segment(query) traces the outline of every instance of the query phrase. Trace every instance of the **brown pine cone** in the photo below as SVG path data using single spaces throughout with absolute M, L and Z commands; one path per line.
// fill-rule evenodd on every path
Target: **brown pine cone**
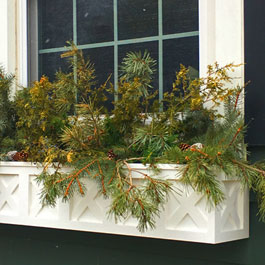
M 111 148 L 108 152 L 108 159 L 110 160 L 114 160 L 118 157 L 117 156 L 113 151 Z
M 183 151 L 185 151 L 189 149 L 190 147 L 190 145 L 185 143 L 183 143 L 179 145 L 179 148 Z
M 18 152 L 14 154 L 12 158 L 13 158 L 14 161 L 27 161 L 28 156 L 28 152 L 27 154 L 26 152 L 22 150 L 21 152 Z

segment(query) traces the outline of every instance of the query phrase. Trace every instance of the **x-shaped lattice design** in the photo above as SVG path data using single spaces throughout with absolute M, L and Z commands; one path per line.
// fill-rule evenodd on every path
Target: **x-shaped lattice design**
M 167 209 L 167 224 L 176 228 L 178 227 L 178 226 L 185 217 L 187 215 L 189 215 L 198 228 L 202 229 L 206 227 L 207 225 L 205 218 L 196 206 L 198 203 L 202 198 L 202 196 L 200 196 L 195 192 L 189 192 L 188 194 L 184 194 L 181 196 L 176 196 L 178 197 L 174 199 L 178 201 L 179 207 L 172 211 L 172 209 Z
M 12 177 L 12 179 L 6 186 L 2 180 L 0 182 L 0 212 L 5 204 L 6 203 L 9 205 L 13 212 L 16 212 L 18 208 L 17 202 L 16 202 L 13 194 L 18 187 L 18 178 Z
M 71 219 L 75 220 L 79 220 L 85 211 L 88 209 L 91 214 L 91 221 L 93 220 L 97 220 L 101 222 L 102 222 L 105 216 L 105 212 L 104 207 L 106 203 L 104 199 L 101 197 L 97 197 L 97 188 L 95 183 L 89 182 L 86 186 L 90 188 L 88 189 L 87 189 L 84 197 L 75 197 L 71 204 L 73 208 L 72 210 Z
M 41 203 L 40 196 L 40 190 L 41 188 L 34 179 L 35 177 L 36 176 L 31 176 L 30 183 L 31 190 L 30 193 L 31 198 L 30 201 L 31 202 L 30 209 L 30 215 L 35 218 L 39 217 L 40 214 L 45 207 L 50 214 L 46 217 L 50 219 L 52 218 L 55 219 L 57 218 L 57 214 L 53 212 L 56 212 L 55 208 L 45 206 Z
M 226 200 L 230 203 L 226 203 L 226 208 L 225 208 L 221 217 L 222 222 L 223 226 L 225 225 L 229 216 L 231 216 L 233 223 L 237 229 L 240 228 L 240 224 L 241 224 L 239 215 L 238 210 L 238 196 L 241 191 L 240 192 L 240 187 L 235 185 L 226 195 Z

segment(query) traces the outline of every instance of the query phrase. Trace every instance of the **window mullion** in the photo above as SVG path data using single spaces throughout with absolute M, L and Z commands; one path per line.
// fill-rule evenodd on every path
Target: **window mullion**
M 73 0 L 73 41 L 75 44 L 76 46 L 77 44 L 77 2 L 76 4 L 77 0 Z
M 158 0 L 158 27 L 159 39 L 158 37 L 159 45 L 158 59 L 159 79 L 159 101 L 162 101 L 163 99 L 163 21 L 162 4 L 162 0 Z
M 114 24 L 114 88 L 116 92 L 118 89 L 118 0 L 113 0 Z M 115 95 L 114 100 L 116 101 L 117 99 L 117 95 Z

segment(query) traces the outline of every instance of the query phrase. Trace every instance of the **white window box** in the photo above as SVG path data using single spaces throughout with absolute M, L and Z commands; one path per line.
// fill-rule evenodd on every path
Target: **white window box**
M 115 234 L 155 238 L 197 242 L 214 244 L 224 242 L 246 238 L 249 236 L 249 207 L 248 188 L 243 189 L 238 179 L 228 179 L 223 175 L 218 176 L 222 182 L 223 189 L 226 196 L 226 200 L 223 204 L 216 208 L 209 209 L 206 199 L 200 194 L 194 191 L 190 188 L 186 188 L 177 180 L 180 176 L 177 166 L 167 165 L 158 165 L 161 169 L 161 178 L 176 179 L 174 182 L 175 188 L 183 191 L 182 194 L 172 193 L 169 200 L 156 223 L 156 229 L 141 233 L 136 229 L 137 223 L 134 219 L 129 219 L 116 224 L 113 219 L 108 219 L 106 212 L 108 208 L 109 201 L 98 195 L 96 183 L 92 181 L 87 180 L 87 191 L 84 197 L 77 195 L 71 199 L 69 203 L 58 202 L 56 208 L 43 207 L 39 199 L 40 188 L 35 181 L 35 176 L 41 172 L 42 168 L 30 163 L 20 162 L 0 162 L 0 222 L 2 223 L 73 230 Z M 131 164 L 132 167 L 145 171 L 145 173 L 152 174 L 146 167 L 140 164 Z M 133 179 L 141 179 L 140 175 L 133 175 Z

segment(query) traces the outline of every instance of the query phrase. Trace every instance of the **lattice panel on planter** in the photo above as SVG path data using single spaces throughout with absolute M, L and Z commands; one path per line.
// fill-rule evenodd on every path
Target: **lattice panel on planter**
M 18 175 L 8 174 L 0 174 L 0 214 L 6 215 L 9 216 L 14 216 L 18 215 L 19 198 L 18 194 L 19 188 L 19 177 Z
M 97 184 L 94 182 L 90 181 L 86 181 L 86 188 L 87 186 L 86 194 L 82 197 L 78 194 L 74 196 L 70 202 L 70 220 L 74 221 L 87 222 L 103 223 L 103 222 L 105 218 L 106 208 L 108 204 L 106 200 L 101 196 L 100 197 L 98 193 Z
M 29 175 L 29 215 L 33 218 L 50 220 L 54 220 L 59 219 L 58 212 L 58 206 L 54 207 L 46 207 L 42 205 L 40 197 L 40 186 L 36 183 L 35 178 L 37 177 L 33 175 Z
M 194 191 L 190 188 L 185 191 L 186 188 L 182 185 L 178 184 L 179 189 L 183 187 L 184 192 L 176 194 L 172 194 L 166 208 L 165 214 L 166 218 L 166 228 L 169 229 L 183 231 L 207 231 L 208 218 L 204 215 L 205 209 L 206 201 L 201 195 Z M 199 206 L 201 202 L 204 209 L 200 210 Z
M 242 218 L 243 208 L 241 204 L 240 206 L 240 196 L 242 191 L 242 187 L 238 184 L 240 183 L 231 182 L 228 182 L 224 183 L 226 191 L 226 200 L 229 201 L 229 204 L 226 204 L 221 211 L 222 232 L 223 231 L 231 231 L 241 229 L 243 228 L 243 222 Z
M 98 195 L 97 184 L 91 180 L 86 180 L 86 196 L 75 195 L 68 204 L 58 201 L 56 208 L 43 207 L 39 199 L 40 188 L 35 181 L 35 176 L 41 172 L 42 168 L 30 163 L 20 162 L 0 162 L 0 222 L 4 223 L 74 230 L 97 232 L 166 239 L 198 242 L 205 243 L 217 243 L 246 238 L 249 236 L 248 225 L 249 204 L 248 197 L 248 189 L 242 189 L 239 180 L 228 180 L 221 173 L 218 177 L 222 180 L 223 189 L 226 195 L 226 200 L 223 204 L 216 208 L 210 208 L 206 200 L 203 196 L 192 189 L 183 186 L 178 180 L 180 173 L 176 165 L 159 165 L 161 170 L 159 177 L 174 180 L 174 187 L 177 193 L 172 193 L 160 217 L 156 221 L 156 229 L 148 231 L 142 234 L 136 229 L 137 221 L 131 218 L 117 222 L 107 218 L 106 213 L 108 209 L 109 201 Z M 154 174 L 141 164 L 133 164 L 130 166 L 149 174 Z M 142 177 L 137 174 L 133 175 L 134 182 L 142 181 Z

